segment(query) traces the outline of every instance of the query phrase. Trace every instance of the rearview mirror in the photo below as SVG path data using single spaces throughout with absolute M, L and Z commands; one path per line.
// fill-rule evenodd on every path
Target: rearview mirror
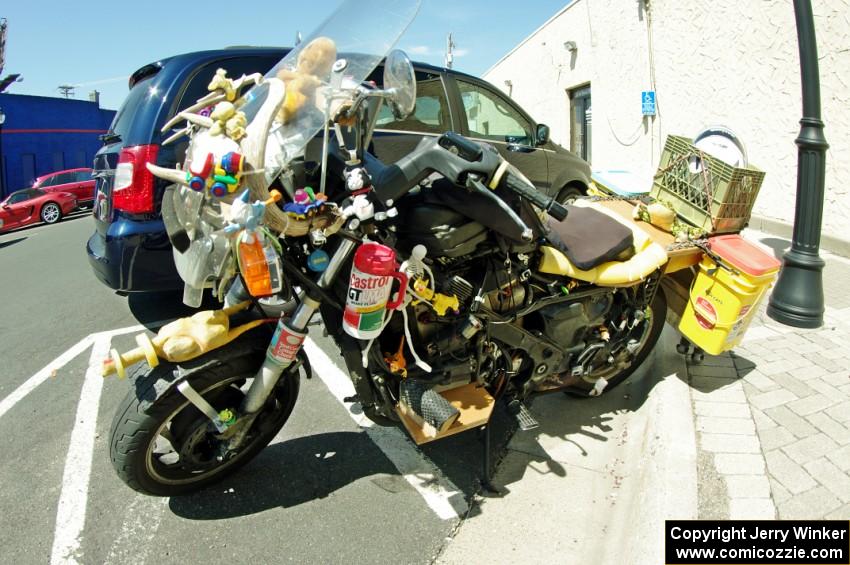
M 413 112 L 416 102 L 416 81 L 413 67 L 408 57 L 403 51 L 397 49 L 390 52 L 386 59 L 384 69 L 383 88 L 390 93 L 387 99 L 390 108 L 396 120 L 403 120 Z
M 536 142 L 537 146 L 546 144 L 549 140 L 550 133 L 550 129 L 548 125 L 542 124 L 538 124 L 536 134 Z

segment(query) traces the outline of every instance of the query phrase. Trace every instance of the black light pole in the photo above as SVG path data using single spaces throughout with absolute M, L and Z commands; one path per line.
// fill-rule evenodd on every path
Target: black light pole
M 795 216 L 791 249 L 783 256 L 783 266 L 777 283 L 770 298 L 767 313 L 772 319 L 787 325 L 804 328 L 815 328 L 823 325 L 824 303 L 822 272 L 825 264 L 819 255 L 820 234 L 822 225 L 825 176 L 825 153 L 829 146 L 823 134 L 824 125 L 821 119 L 820 90 L 817 49 L 811 0 L 794 0 L 801 69 L 803 114 L 800 133 L 795 141 L 798 146 L 798 171 Z

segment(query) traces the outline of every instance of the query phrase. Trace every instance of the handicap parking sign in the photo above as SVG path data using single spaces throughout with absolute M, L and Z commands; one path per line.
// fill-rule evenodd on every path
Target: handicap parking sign
M 656 95 L 655 91 L 642 91 L 642 115 L 652 116 L 656 115 Z

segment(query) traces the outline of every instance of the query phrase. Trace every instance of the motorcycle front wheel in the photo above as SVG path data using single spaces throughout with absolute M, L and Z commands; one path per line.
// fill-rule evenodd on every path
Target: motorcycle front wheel
M 132 379 L 133 388 L 119 406 L 112 423 L 109 442 L 111 463 L 121 480 L 138 492 L 158 496 L 174 496 L 198 490 L 225 477 L 247 463 L 269 443 L 288 420 L 297 398 L 299 389 L 299 365 L 294 364 L 283 374 L 274 391 L 257 417 L 251 424 L 246 437 L 237 450 L 230 450 L 209 419 L 190 403 L 176 387 L 176 381 L 182 377 L 218 411 L 229 409 L 235 413 L 246 393 L 248 386 L 264 359 L 267 340 L 244 339 L 255 332 L 248 332 L 243 338 L 191 361 L 178 364 L 164 362 L 151 370 L 142 364 L 137 378 Z

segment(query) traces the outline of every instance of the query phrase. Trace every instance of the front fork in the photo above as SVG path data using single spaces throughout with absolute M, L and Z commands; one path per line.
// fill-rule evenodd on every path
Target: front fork
M 268 349 L 263 364 L 257 373 L 242 403 L 240 412 L 248 417 L 258 413 L 265 403 L 283 373 L 295 359 L 303 344 L 309 324 L 320 305 L 320 301 L 313 298 L 305 291 L 301 302 L 291 317 L 287 319 L 282 315 Z M 331 287 L 340 271 L 357 245 L 356 241 L 344 238 L 317 282 L 319 288 L 326 289 Z

